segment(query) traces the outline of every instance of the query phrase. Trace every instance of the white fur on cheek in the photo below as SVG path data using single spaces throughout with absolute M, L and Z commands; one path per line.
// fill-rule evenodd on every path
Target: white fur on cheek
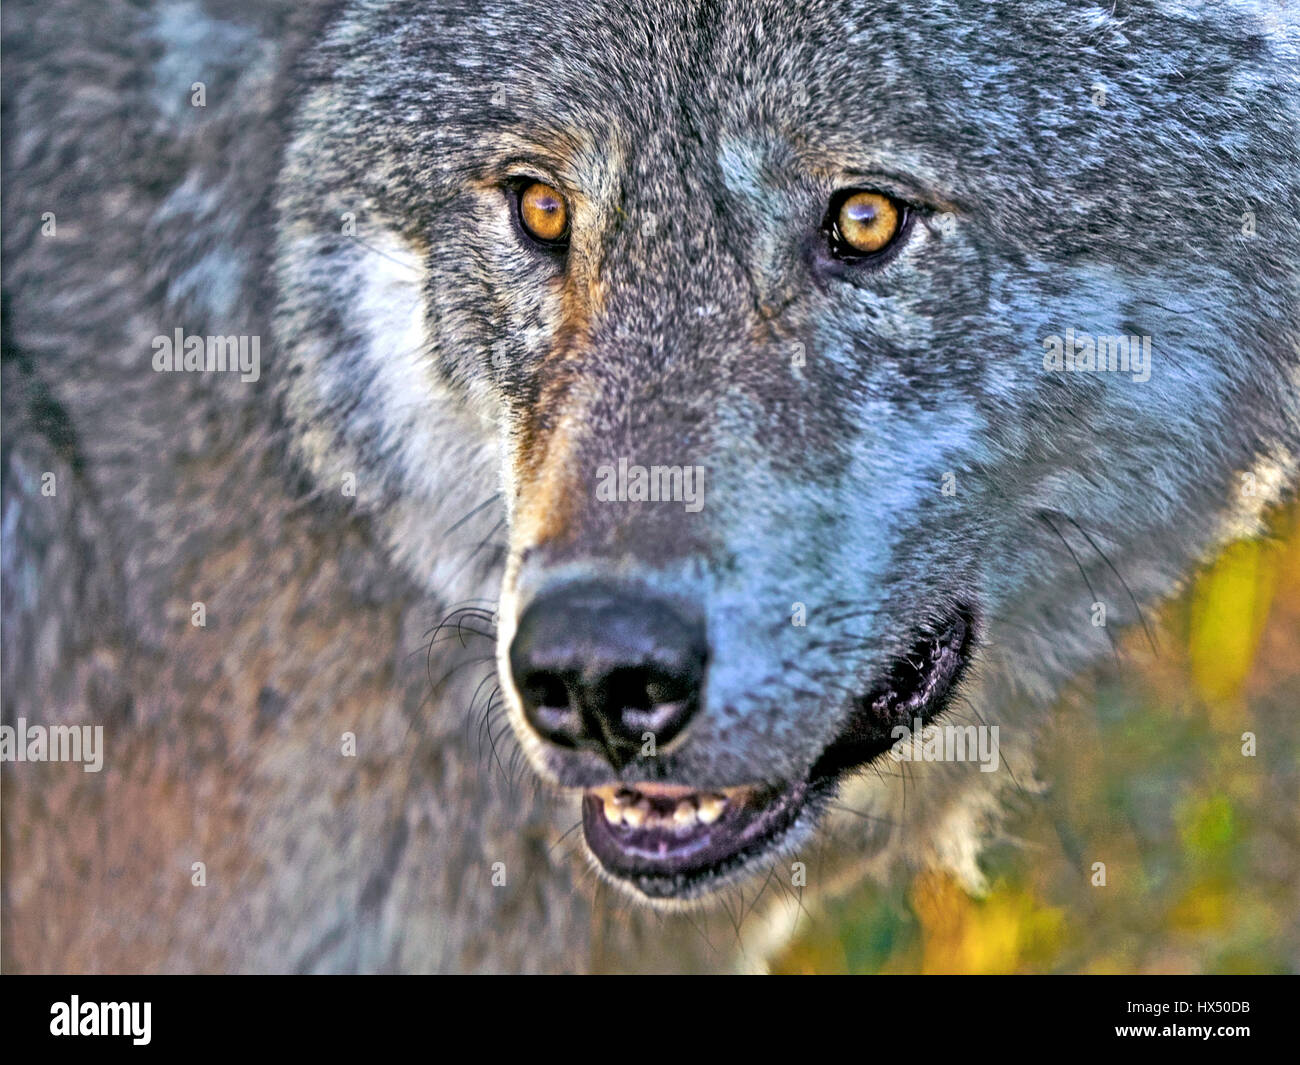
M 498 492 L 498 456 L 495 438 L 464 406 L 437 374 L 424 299 L 426 269 L 418 252 L 394 233 L 383 231 L 367 237 L 353 270 L 356 287 L 349 312 L 361 326 L 364 340 L 357 353 L 372 395 L 366 406 L 377 421 L 377 447 L 390 457 L 401 487 L 399 498 L 377 501 L 391 510 L 390 545 L 442 600 L 452 602 L 495 594 L 495 582 L 482 583 L 482 566 L 491 560 L 491 546 L 478 550 L 478 544 L 504 536 L 500 504 L 490 505 L 461 525 L 465 516 Z

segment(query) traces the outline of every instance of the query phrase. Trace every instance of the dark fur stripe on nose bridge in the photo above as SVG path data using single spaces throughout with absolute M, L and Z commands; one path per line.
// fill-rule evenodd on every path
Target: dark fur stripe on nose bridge
M 564 280 L 560 303 L 560 320 L 550 344 L 550 353 L 543 360 L 536 395 L 524 407 L 516 435 L 513 462 L 518 500 L 513 538 L 517 551 L 568 538 L 572 532 L 572 522 L 582 490 L 580 473 L 573 467 L 577 436 L 583 431 L 584 390 L 575 365 L 587 349 L 591 321 L 602 303 L 599 283 L 581 265 Z

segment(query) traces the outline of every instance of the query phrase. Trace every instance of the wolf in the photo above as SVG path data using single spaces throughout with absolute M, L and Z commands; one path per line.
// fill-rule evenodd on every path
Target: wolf
M 870 0 L 621 0 L 615 3 L 438 0 L 47 2 L 4 6 L 4 723 L 104 726 L 102 770 L 6 757 L 3 785 L 3 963 L 10 971 L 671 971 L 757 968 L 821 899 L 865 876 L 939 865 L 979 890 L 981 846 L 996 835 L 1007 789 L 1033 789 L 1032 740 L 1062 690 L 1227 537 L 1256 530 L 1263 509 L 1295 491 L 1300 431 L 1300 19 L 1277 2 Z M 999 759 L 891 759 L 902 736 L 948 724 L 994 736 Z M 217 336 L 260 354 L 258 373 L 216 372 L 181 349 L 157 372 L 157 340 Z M 1066 335 L 1137 343 L 1143 371 L 1050 355 Z M 679 470 L 692 489 L 650 491 L 635 471 Z

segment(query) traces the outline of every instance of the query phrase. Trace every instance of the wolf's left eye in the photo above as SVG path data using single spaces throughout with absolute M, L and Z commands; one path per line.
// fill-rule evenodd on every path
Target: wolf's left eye
M 847 189 L 839 192 L 833 198 L 823 227 L 832 253 L 837 258 L 853 261 L 868 258 L 884 252 L 900 236 L 905 218 L 906 206 L 887 195 L 873 190 Z

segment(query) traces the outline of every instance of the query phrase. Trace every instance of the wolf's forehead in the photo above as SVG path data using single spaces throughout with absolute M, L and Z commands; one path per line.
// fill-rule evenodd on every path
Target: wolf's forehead
M 1246 37 L 1257 58 L 1284 46 L 1294 56 L 1285 28 L 1267 4 L 1229 3 L 1217 17 L 1214 5 L 1140 4 L 1141 12 L 1116 14 L 1114 4 L 1051 0 L 1008 0 L 1002 3 L 947 0 L 926 4 L 872 0 L 708 0 L 628 0 L 607 4 L 497 0 L 467 12 L 455 2 L 365 5 L 336 32 L 335 43 L 366 52 L 376 63 L 468 93 L 501 83 L 524 91 L 511 94 L 524 108 L 645 117 L 697 127 L 710 116 L 728 123 L 765 118 L 875 116 L 883 108 L 917 106 L 938 117 L 968 108 L 993 113 L 1031 105 L 1037 114 L 1059 102 L 1077 104 L 1092 86 L 1079 82 L 1086 74 L 1107 72 L 1133 83 L 1170 74 L 1186 80 L 1180 66 L 1199 53 L 1208 58 Z M 1181 7 L 1195 7 L 1195 18 L 1177 17 Z
M 401 26 L 381 33 L 357 32 L 349 45 L 367 53 L 356 77 L 374 76 L 370 64 L 390 70 L 389 98 L 423 95 L 477 105 L 456 108 L 448 132 L 472 150 L 490 126 L 500 133 L 502 116 L 521 136 L 555 144 L 585 138 L 588 157 L 624 148 L 623 157 L 686 164 L 724 152 L 731 180 L 746 181 L 746 168 L 779 180 L 782 165 L 810 152 L 864 167 L 905 149 L 949 156 L 954 137 L 987 150 L 1018 137 L 1029 107 L 1038 123 L 1066 126 L 1086 101 L 1088 64 L 1118 41 L 1131 51 L 1136 41 L 1123 37 L 1115 20 L 1080 13 L 1077 5 L 1039 0 L 1002 5 L 881 3 L 858 0 L 815 0 L 794 4 L 748 0 L 543 4 L 504 0 L 466 16 L 436 4 L 414 6 Z
M 1225 186 L 1238 198 L 1275 199 L 1295 136 L 1281 99 L 1292 92 L 1279 59 L 1287 33 L 1240 5 L 1198 8 L 1195 17 L 1173 17 L 1167 4 L 1112 8 L 1063 0 L 878 3 L 859 0 L 721 0 L 715 3 L 635 0 L 603 4 L 502 0 L 477 7 L 423 2 L 359 5 L 337 29 L 321 57 L 329 95 L 322 103 L 350 132 L 337 151 L 377 195 L 392 199 L 395 188 L 410 201 L 497 181 L 520 159 L 542 160 L 539 168 L 594 206 L 611 229 L 649 207 L 662 221 L 744 204 L 730 215 L 781 229 L 782 217 L 856 178 L 898 177 L 890 192 L 977 220 L 991 239 L 1012 245 L 1089 247 L 1101 235 L 1143 233 L 1154 262 L 1185 245 L 1187 206 L 1166 190 L 1200 189 L 1209 202 Z M 1226 240 L 1233 229 L 1222 225 L 1197 240 Z M 1152 227 L 1153 212 L 1169 221 Z

